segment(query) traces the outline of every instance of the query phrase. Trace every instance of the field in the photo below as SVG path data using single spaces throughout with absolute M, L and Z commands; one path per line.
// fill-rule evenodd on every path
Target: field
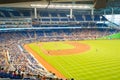
M 53 71 L 57 76 L 62 77 L 69 78 L 73 78 L 76 80 L 120 80 L 120 40 L 90 40 L 86 41 L 76 41 L 52 42 L 39 42 L 27 44 L 24 46 L 26 49 L 28 51 L 35 56 L 35 57 L 38 61 L 42 63 L 42 65 L 50 71 Z M 44 63 L 45 62 L 47 63 Z

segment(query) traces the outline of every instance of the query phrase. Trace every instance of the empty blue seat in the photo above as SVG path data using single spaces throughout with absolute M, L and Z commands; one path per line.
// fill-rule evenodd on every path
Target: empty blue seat
M 96 26 L 99 27 L 108 27 L 108 25 L 103 23 L 97 23 Z
M 54 17 L 58 17 L 57 13 L 51 13 L 51 16 Z
M 24 17 L 30 17 L 31 16 L 30 11 L 22 11 L 24 12 L 20 12 L 22 13 Z
M 62 18 L 59 20 L 64 21 L 68 21 L 68 18 Z
M 100 21 L 100 15 L 94 15 L 94 21 Z
M 40 12 L 40 16 L 43 17 L 49 17 L 49 13 L 47 12 Z
M 68 27 L 68 25 L 58 25 L 61 27 Z
M 90 22 L 89 25 L 91 27 L 95 27 L 97 25 L 93 22 Z
M 59 25 L 55 24 L 57 25 L 50 25 L 53 27 L 59 27 Z
M 19 12 L 15 11 L 9 11 L 11 12 L 13 16 L 19 16 L 20 17 L 21 16 Z
M 73 18 L 69 18 L 70 21 L 75 21 L 75 19 Z
M 59 13 L 60 17 L 67 17 L 65 13 Z
M 88 21 L 92 21 L 91 15 L 83 15 L 85 16 L 85 20 Z
M 83 15 L 75 15 L 77 21 L 84 21 L 83 17 L 81 16 Z
M 2 11 L 2 12 L 5 16 L 6 17 L 11 17 L 11 16 L 8 11 Z
M 59 18 L 51 18 L 51 21 L 59 21 Z
M 84 23 L 82 23 L 83 28 L 84 27 L 88 27 L 88 23 L 86 22 Z
M 42 21 L 50 21 L 50 18 L 42 18 Z

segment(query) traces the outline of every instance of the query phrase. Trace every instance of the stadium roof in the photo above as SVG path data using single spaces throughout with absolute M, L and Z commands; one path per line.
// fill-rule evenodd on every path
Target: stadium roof
M 120 7 L 119 3 L 120 5 L 120 0 L 0 0 L 0 4 L 2 4 L 0 6 L 3 7 L 16 7 L 14 6 L 19 7 L 30 7 L 28 6 L 32 3 L 39 3 L 40 4 L 47 3 L 45 4 L 50 3 L 57 3 L 62 4 L 60 3 L 65 4 L 70 4 L 74 2 L 76 4 L 89 4 L 90 6 L 90 4 L 95 6 L 96 5 L 94 4 L 99 5 L 98 8 L 104 5 L 105 4 L 106 4 L 105 7 L 107 6 L 108 7 Z
M 91 8 L 96 7 L 94 8 L 101 11 L 101 13 L 104 13 L 104 11 L 107 13 L 111 14 L 112 13 L 119 14 L 120 12 L 120 0 L 0 0 L 0 7 L 5 7 L 12 8 L 10 7 L 18 8 L 16 7 L 21 8 L 32 8 L 31 5 L 32 4 L 37 4 L 38 6 L 38 4 L 42 5 L 40 4 L 44 5 L 59 4 L 57 5 L 66 4 L 71 4 L 72 5 L 73 4 L 78 5 L 82 5 L 80 4 L 90 6 Z
M 92 0 L 0 0 L 0 4 L 13 3 L 25 2 L 29 2 L 33 1 L 31 2 L 36 1 L 45 1 L 49 2 L 49 1 L 53 2 L 57 2 L 61 3 L 62 2 L 66 3 L 74 1 L 77 3 L 82 3 L 80 2 L 84 3 L 88 2 L 87 3 L 91 1 L 92 2 L 94 1 Z

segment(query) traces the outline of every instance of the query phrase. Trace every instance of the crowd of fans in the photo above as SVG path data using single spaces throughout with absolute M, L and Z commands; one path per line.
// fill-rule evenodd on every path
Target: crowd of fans
M 31 80 L 63 80 L 58 78 L 53 78 L 57 76 L 55 74 L 48 71 L 41 65 L 36 60 L 36 59 L 26 51 L 24 50 L 23 46 L 24 44 L 36 41 L 48 41 L 65 40 L 81 40 L 92 39 L 96 39 L 100 37 L 106 36 L 117 32 L 116 30 L 106 29 L 99 29 L 101 30 L 93 29 L 69 29 L 67 30 L 49 30 L 31 31 L 24 31 L 2 32 L 0 34 L 0 78 L 20 79 Z
M 26 37 L 26 39 L 29 37 L 25 36 L 24 37 L 24 33 L 23 35 L 21 31 L 20 33 L 3 33 L 0 35 L 1 43 L 1 47 L 4 49 L 1 49 L 1 52 L 0 57 L 2 57 L 0 61 L 1 64 L 0 65 L 1 69 L 0 67 L 0 77 L 3 78 L 17 79 L 21 79 L 25 78 L 23 79 L 37 80 L 35 79 L 39 80 L 45 80 L 50 78 L 52 79 L 55 75 L 54 76 L 51 72 L 51 74 L 42 66 L 28 53 L 25 51 L 21 51 L 19 47 L 17 46 L 21 44 L 17 43 L 20 41 L 18 40 L 24 40 Z M 49 76 L 44 76 L 44 75 L 48 75 Z M 46 78 L 47 79 L 42 79 L 42 78 Z M 6 52 L 6 56 L 5 54 Z M 49 77 L 50 76 L 52 77 Z M 38 78 L 39 76 L 39 79 Z

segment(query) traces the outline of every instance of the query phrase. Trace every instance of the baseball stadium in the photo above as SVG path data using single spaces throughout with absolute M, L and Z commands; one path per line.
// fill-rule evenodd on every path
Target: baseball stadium
M 120 80 L 120 23 L 120 0 L 7 0 L 0 0 L 0 80 Z

